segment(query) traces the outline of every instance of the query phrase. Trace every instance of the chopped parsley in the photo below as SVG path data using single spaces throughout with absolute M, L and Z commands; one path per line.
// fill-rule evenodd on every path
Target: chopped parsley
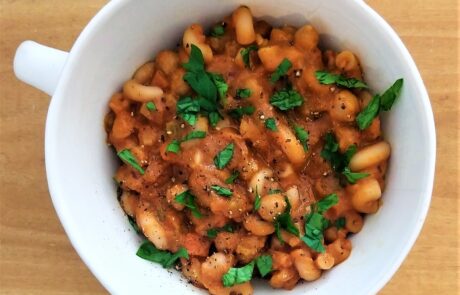
M 304 217 L 305 221 L 305 235 L 300 238 L 306 245 L 312 249 L 317 252 L 324 253 L 325 249 L 322 242 L 324 237 L 323 236 L 323 231 L 327 228 L 329 224 L 328 220 L 324 218 L 322 214 L 315 212 L 311 212 Z
M 236 119 L 240 119 L 245 115 L 251 115 L 254 113 L 255 109 L 253 106 L 241 106 L 231 110 L 228 112 L 230 116 Z
M 342 76 L 344 75 L 330 73 L 325 71 L 316 71 L 315 75 L 317 80 L 322 84 L 334 84 L 347 88 L 368 88 L 368 86 L 362 81 L 355 78 L 349 78 Z
M 350 145 L 344 153 L 340 153 L 338 144 L 335 137 L 332 133 L 327 133 L 325 137 L 325 144 L 322 151 L 320 155 L 331 164 L 331 166 L 335 172 L 342 174 L 348 182 L 354 184 L 358 180 L 370 175 L 366 173 L 357 173 L 351 172 L 348 166 L 350 161 L 352 157 L 357 151 L 356 145 Z
M 129 149 L 123 149 L 123 150 L 117 153 L 118 157 L 124 162 L 128 164 L 138 171 L 142 176 L 145 172 L 143 168 L 141 167 L 132 153 Z
M 248 264 L 242 267 L 238 268 L 230 268 L 227 273 L 225 273 L 222 277 L 222 282 L 225 288 L 226 287 L 230 287 L 235 285 L 244 283 L 250 281 L 252 278 L 253 271 L 254 269 L 255 261 L 253 261 Z
M 222 169 L 229 163 L 233 156 L 234 150 L 234 144 L 232 143 L 230 143 L 221 151 L 214 157 L 214 162 L 215 166 L 219 169 Z
M 272 131 L 276 131 L 278 130 L 276 124 L 276 120 L 273 118 L 270 118 L 266 119 L 266 120 L 264 124 L 266 128 Z
M 319 201 L 315 204 L 316 211 L 321 214 L 325 212 L 338 203 L 338 198 L 337 194 L 333 193 L 334 194 L 330 194 L 324 197 Z
M 250 281 L 252 278 L 255 265 L 262 277 L 264 277 L 272 271 L 272 267 L 273 263 L 272 261 L 272 257 L 268 255 L 261 255 L 251 262 L 244 266 L 239 268 L 231 268 L 223 275 L 222 280 L 224 287 L 231 287 L 235 285 L 244 283 Z
M 230 189 L 222 187 L 218 185 L 211 185 L 211 189 L 215 192 L 216 192 L 216 194 L 220 196 L 229 197 L 233 195 L 233 193 Z
M 274 93 L 270 99 L 270 104 L 277 107 L 279 109 L 283 111 L 292 109 L 296 107 L 301 106 L 303 103 L 303 99 L 301 95 L 296 91 L 291 89 L 291 90 L 284 89 Z
M 298 125 L 295 125 L 294 128 L 295 135 L 302 145 L 305 151 L 309 150 L 308 149 L 308 143 L 309 133 L 302 127 Z
M 186 135 L 181 141 L 182 142 L 183 142 L 194 139 L 201 139 L 206 137 L 206 132 L 204 131 L 192 131 Z
M 174 152 L 172 153 L 178 154 L 181 150 L 180 144 L 183 142 L 188 141 L 194 139 L 201 139 L 206 137 L 206 132 L 202 131 L 191 131 L 191 132 L 187 134 L 184 138 L 180 140 L 176 139 L 172 140 L 167 146 L 166 148 L 166 152 Z
M 236 98 L 247 98 L 251 96 L 252 92 L 249 88 L 240 88 L 236 90 Z
M 299 236 L 299 231 L 297 227 L 295 225 L 290 214 L 290 212 L 291 206 L 289 201 L 286 197 L 285 199 L 287 206 L 284 213 L 282 213 L 276 217 L 274 227 L 275 225 L 275 232 L 278 238 L 281 242 L 284 242 L 281 235 L 281 229 L 283 229 L 292 234 L 296 236 Z
M 169 268 L 175 265 L 177 260 L 180 258 L 184 258 L 188 260 L 189 256 L 187 251 L 183 246 L 174 254 L 168 251 L 160 250 L 155 247 L 150 241 L 146 240 L 140 247 L 137 252 L 136 255 L 146 260 L 154 262 L 161 264 L 165 268 Z
M 228 85 L 221 74 L 212 73 L 208 73 L 208 74 L 215 85 L 217 89 L 220 99 L 223 100 L 226 98 L 228 89 Z
M 257 187 L 256 188 L 255 196 L 254 205 L 254 210 L 257 211 L 260 209 L 261 203 L 261 198 L 258 192 Z
M 272 257 L 269 255 L 262 255 L 258 257 L 257 257 L 255 261 L 260 274 L 261 274 L 262 277 L 264 277 L 269 273 L 271 272 L 273 263 L 272 261 Z
M 185 121 L 191 125 L 194 126 L 197 120 L 197 117 L 200 111 L 200 105 L 198 100 L 194 100 L 190 97 L 183 97 L 178 100 L 178 101 L 176 105 L 177 114 Z
M 136 222 L 135 218 L 128 215 L 128 220 L 130 224 L 136 233 L 141 234 L 142 232 Z
M 187 70 L 183 78 L 197 94 L 211 101 L 216 102 L 217 94 L 217 89 L 210 76 L 206 73 L 204 63 L 204 59 L 201 51 L 198 47 L 191 43 L 191 51 L 189 61 L 182 66 Z
M 147 102 L 145 106 L 149 111 L 153 111 L 157 110 L 156 105 L 155 106 L 154 102 L 150 101 L 151 102 Z
M 323 213 L 338 203 L 338 198 L 337 194 L 331 194 L 326 196 L 322 199 L 312 206 L 312 211 L 304 217 L 305 221 L 305 235 L 301 239 L 306 245 L 315 251 L 323 253 L 325 250 L 324 246 L 322 242 L 324 238 L 323 235 L 324 230 L 329 226 L 329 222 L 325 217 L 324 219 Z
M 393 85 L 389 88 L 381 95 L 380 102 L 380 106 L 382 110 L 387 111 L 391 110 L 392 107 L 395 101 L 400 94 L 404 81 L 401 77 L 400 79 L 396 80 Z
M 337 229 L 341 229 L 345 227 L 346 223 L 346 221 L 345 217 L 339 217 L 339 218 L 335 220 L 334 225 Z
M 211 36 L 214 37 L 220 37 L 224 35 L 225 33 L 225 29 L 223 25 L 219 24 L 214 26 L 211 31 Z
M 178 115 L 185 121 L 191 125 L 195 125 L 198 115 L 201 114 L 208 117 L 210 123 L 214 128 L 221 118 L 221 116 L 218 111 L 218 97 L 224 99 L 228 90 L 228 86 L 220 74 L 210 73 L 206 72 L 204 62 L 203 56 L 199 48 L 192 44 L 190 56 L 188 63 L 183 64 L 183 68 L 187 70 L 183 78 L 198 95 L 197 99 L 193 99 L 190 97 L 183 97 L 179 99 L 176 107 Z
M 238 173 L 240 172 L 236 170 L 232 172 L 232 173 L 225 181 L 226 184 L 231 184 L 235 182 L 235 181 L 238 177 L 240 173 Z
M 257 45 L 251 45 L 247 47 L 243 49 L 242 49 L 240 53 L 243 61 L 246 67 L 249 68 L 251 67 L 250 60 L 250 55 L 251 51 L 255 51 L 259 49 L 258 48 Z
M 325 143 L 320 155 L 326 160 L 330 163 L 334 171 L 341 173 L 345 167 L 347 167 L 351 158 L 357 151 L 356 145 L 350 145 L 347 149 L 344 154 L 341 154 L 339 150 L 339 146 L 335 137 L 333 133 L 330 132 L 325 135 Z
M 354 184 L 359 180 L 369 176 L 371 174 L 367 173 L 351 172 L 351 171 L 347 166 L 342 173 L 346 178 L 349 183 Z
M 269 196 L 271 194 L 277 194 L 282 193 L 282 190 L 280 189 L 269 189 L 268 192 Z
M 370 126 L 375 117 L 377 117 L 379 113 L 380 109 L 380 104 L 381 98 L 379 95 L 375 95 L 365 108 L 358 114 L 356 118 L 356 122 L 360 130 L 363 130 Z
M 185 191 L 177 195 L 174 200 L 178 203 L 183 205 L 191 210 L 192 214 L 197 218 L 201 218 L 202 216 L 201 212 L 199 211 L 198 207 L 195 202 L 195 196 L 188 190 Z
M 363 130 L 369 127 L 374 119 L 379 114 L 380 110 L 386 111 L 390 111 L 395 101 L 399 96 L 404 82 L 402 78 L 395 81 L 382 95 L 376 94 L 364 109 L 360 112 L 356 118 L 356 122 L 360 130 Z
M 216 127 L 217 123 L 219 122 L 222 117 L 221 116 L 217 111 L 213 111 L 208 114 L 208 118 L 211 125 L 211 126 Z
M 289 70 L 292 66 L 292 63 L 286 58 L 285 57 L 272 74 L 270 78 L 270 82 L 273 83 L 274 83 L 279 80 L 282 76 L 286 75 Z
M 171 152 L 177 154 L 179 153 L 181 148 L 180 147 L 180 142 L 176 139 L 174 139 L 168 144 L 166 148 L 166 152 Z
M 220 228 L 212 228 L 208 230 L 207 231 L 207 236 L 212 239 L 216 237 L 219 232 L 223 232 L 223 231 L 232 233 L 234 231 L 233 226 L 229 223 Z

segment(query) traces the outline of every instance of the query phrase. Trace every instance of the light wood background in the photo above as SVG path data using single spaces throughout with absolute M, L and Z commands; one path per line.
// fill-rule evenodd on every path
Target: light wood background
M 75 39 L 93 15 L 101 8 L 105 1 L 99 0 L 0 0 L 0 245 L 0 294 L 102 294 L 106 292 L 81 261 L 70 244 L 53 209 L 47 188 L 44 164 L 44 124 L 50 97 L 16 80 L 12 71 L 12 61 L 15 50 L 22 40 L 30 39 L 64 50 L 69 50 Z M 459 294 L 459 197 L 459 93 L 459 43 L 458 20 L 459 7 L 456 0 L 398 0 L 388 1 L 370 0 L 369 4 L 383 16 L 397 31 L 411 52 L 420 70 L 428 89 L 435 114 L 438 145 L 436 180 L 431 208 L 423 230 L 410 254 L 400 269 L 380 294 Z

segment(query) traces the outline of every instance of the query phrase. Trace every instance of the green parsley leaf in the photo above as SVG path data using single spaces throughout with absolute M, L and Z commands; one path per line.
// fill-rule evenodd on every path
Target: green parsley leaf
M 353 156 L 357 151 L 357 146 L 354 144 L 353 144 L 349 146 L 348 147 L 344 154 L 343 155 L 343 164 L 345 167 L 348 166 L 350 161 Z
M 222 231 L 233 233 L 234 230 L 231 224 L 229 223 L 220 228 L 212 228 L 208 230 L 207 231 L 207 236 L 210 238 L 215 238 L 219 232 L 224 232 Z
M 266 120 L 264 124 L 266 128 L 272 131 L 276 131 L 278 130 L 276 124 L 276 120 L 273 118 L 270 118 L 266 119 Z
M 228 232 L 233 233 L 234 230 L 232 225 L 229 223 L 228 223 L 222 227 L 221 230 L 221 231 L 225 231 Z
M 269 273 L 271 272 L 273 263 L 272 261 L 272 257 L 269 255 L 262 255 L 258 257 L 257 257 L 255 261 L 260 274 L 261 274 L 262 277 L 264 277 Z
M 339 146 L 333 133 L 327 133 L 325 137 L 325 143 L 323 148 L 320 154 L 325 160 L 329 161 L 334 171 L 341 171 L 343 168 L 343 163 L 342 156 L 338 150 Z
M 337 229 L 341 229 L 345 227 L 346 223 L 346 221 L 345 217 L 341 217 L 337 219 L 336 219 L 334 223 L 334 225 Z
M 177 114 L 185 121 L 191 125 L 194 126 L 197 120 L 197 114 L 199 113 L 200 109 L 200 104 L 198 100 L 194 100 L 190 97 L 183 97 L 178 100 L 178 101 L 176 105 Z
M 357 124 L 360 130 L 364 130 L 370 126 L 375 117 L 377 117 L 381 109 L 385 111 L 389 111 L 397 98 L 400 94 L 403 84 L 403 80 L 402 78 L 395 81 L 393 85 L 385 91 L 382 95 L 376 94 L 364 109 L 360 112 L 356 118 Z
M 198 207 L 195 202 L 195 196 L 188 190 L 185 191 L 177 195 L 174 200 L 178 203 L 183 205 L 191 210 L 192 214 L 197 218 L 201 218 L 202 216 L 201 212 L 199 211 Z
M 179 153 L 181 149 L 180 146 L 180 142 L 176 139 L 174 139 L 168 144 L 166 148 L 166 152 L 171 152 L 177 154 Z
M 178 251 L 172 255 L 170 259 L 166 262 L 165 268 L 168 268 L 172 267 L 179 258 L 184 258 L 188 260 L 189 258 L 188 252 L 186 248 L 182 247 L 180 247 Z
M 205 114 L 209 112 L 216 111 L 217 109 L 216 102 L 209 100 L 201 96 L 198 96 L 196 99 L 197 103 L 199 107 L 199 111 L 201 114 Z
M 251 45 L 241 50 L 240 54 L 241 54 L 243 61 L 246 67 L 249 68 L 251 67 L 250 62 L 250 52 L 258 50 L 258 49 L 257 45 Z
M 187 250 L 182 246 L 177 252 L 173 254 L 167 251 L 157 249 L 150 241 L 146 240 L 140 247 L 137 252 L 136 255 L 146 260 L 154 262 L 161 264 L 165 268 L 169 268 L 173 266 L 179 258 L 190 259 Z
M 136 159 L 129 149 L 124 149 L 117 154 L 120 159 L 127 164 L 128 164 L 138 171 L 142 176 L 145 172 L 144 169 L 140 166 Z
M 146 107 L 149 111 L 153 111 L 157 110 L 156 105 L 155 106 L 154 102 L 150 101 L 151 102 L 147 102 L 145 106 L 146 106 Z
M 183 142 L 194 139 L 201 139 L 206 137 L 206 132 L 204 131 L 192 131 L 183 138 L 182 141 Z
M 254 210 L 257 211 L 260 209 L 261 203 L 261 198 L 257 190 L 257 187 L 256 189 L 255 195 L 254 206 Z
M 356 183 L 356 181 L 367 177 L 371 174 L 365 173 L 351 172 L 351 171 L 347 166 L 342 173 L 346 178 L 349 183 L 354 184 Z
M 381 98 L 379 95 L 375 95 L 365 108 L 358 114 L 356 118 L 356 122 L 360 130 L 363 130 L 370 126 L 375 117 L 377 117 L 379 113 L 380 109 L 380 102 Z
M 213 37 L 220 37 L 224 35 L 225 33 L 225 28 L 221 25 L 216 25 L 212 28 L 211 35 Z
M 292 63 L 286 58 L 285 57 L 272 74 L 270 78 L 270 82 L 273 83 L 274 83 L 279 80 L 282 76 L 286 75 L 289 70 L 292 66 Z
M 228 89 L 228 85 L 221 74 L 212 73 L 208 73 L 208 74 L 215 85 L 217 89 L 220 99 L 223 100 L 226 98 Z
M 251 115 L 254 113 L 255 109 L 253 106 L 244 106 L 242 107 L 238 107 L 235 109 L 233 109 L 228 112 L 230 116 L 236 119 L 240 119 L 245 115 Z
M 209 100 L 216 101 L 217 94 L 217 90 L 215 85 L 211 79 L 204 70 L 199 72 L 186 72 L 183 77 L 183 78 L 191 87 L 197 94 L 202 96 Z
M 190 72 L 194 72 L 203 71 L 205 70 L 204 63 L 204 59 L 201 51 L 196 45 L 192 44 L 191 45 L 191 50 L 189 60 L 188 62 L 182 65 L 184 69 L 185 69 Z
M 233 156 L 234 150 L 234 144 L 232 143 L 230 143 L 221 151 L 214 157 L 214 162 L 215 166 L 219 169 L 222 169 L 229 163 Z
M 230 184 L 234 183 L 234 182 L 238 177 L 240 173 L 238 173 L 240 172 L 236 170 L 232 172 L 232 173 L 225 181 L 226 184 Z
M 284 89 L 274 93 L 270 99 L 270 103 L 274 106 L 281 110 L 289 110 L 302 105 L 303 103 L 303 99 L 302 97 L 297 91 L 293 90 L 288 90 Z
M 268 192 L 269 196 L 271 194 L 277 194 L 282 193 L 282 190 L 280 189 L 269 189 Z
M 207 230 L 207 237 L 213 239 L 214 237 L 215 239 L 218 233 L 218 229 L 214 228 L 210 228 L 212 229 Z
M 251 96 L 252 92 L 250 89 L 246 88 L 240 88 L 236 90 L 236 98 L 247 98 Z
M 324 253 L 325 249 L 323 243 L 322 244 L 323 238 L 323 231 L 327 228 L 329 224 L 327 220 L 320 214 L 316 212 L 312 212 L 305 216 L 305 235 L 301 239 L 306 245 L 317 252 Z
M 333 193 L 326 196 L 319 201 L 315 204 L 317 209 L 318 213 L 323 214 L 321 213 L 325 212 L 333 206 L 337 204 L 338 202 L 338 198 L 337 194 Z
M 308 149 L 308 143 L 309 133 L 302 127 L 298 125 L 295 125 L 294 128 L 296 138 L 299 140 L 303 147 L 306 152 Z
M 290 205 L 289 201 L 286 197 L 285 199 L 287 206 L 285 212 L 284 212 L 276 217 L 275 222 L 275 232 L 278 238 L 281 242 L 284 242 L 281 235 L 281 229 L 283 229 L 290 233 L 294 235 L 299 236 L 299 230 L 295 225 L 290 214 L 291 205 Z
M 138 226 L 136 222 L 135 218 L 132 217 L 128 215 L 128 220 L 130 224 L 136 233 L 141 234 L 142 234 L 142 232 Z
M 380 103 L 381 109 L 385 111 L 389 111 L 397 98 L 399 96 L 404 82 L 402 78 L 401 78 L 397 80 L 396 80 L 393 85 L 384 92 L 381 96 Z
M 215 102 L 217 97 L 217 89 L 215 85 L 205 70 L 204 59 L 200 49 L 196 45 L 191 44 L 191 52 L 190 57 L 188 63 L 183 64 L 183 67 L 188 71 L 184 74 L 183 78 L 197 94 L 202 96 L 207 99 Z
M 343 87 L 348 88 L 368 88 L 368 86 L 362 81 L 355 78 L 349 78 L 342 76 L 344 75 L 330 73 L 325 71 L 316 71 L 315 75 L 318 81 L 322 84 L 336 84 Z
M 210 112 L 208 116 L 209 121 L 211 125 L 211 126 L 216 127 L 217 123 L 220 121 L 221 117 L 219 113 L 217 112 Z
M 230 189 L 222 187 L 218 185 L 211 185 L 211 189 L 217 193 L 218 195 L 226 197 L 229 197 L 233 195 L 232 191 Z
M 222 280 L 224 287 L 229 287 L 233 286 L 237 284 L 241 284 L 247 282 L 251 280 L 255 263 L 254 261 L 253 261 L 248 264 L 240 268 L 230 268 L 228 272 L 227 273 L 223 275 Z

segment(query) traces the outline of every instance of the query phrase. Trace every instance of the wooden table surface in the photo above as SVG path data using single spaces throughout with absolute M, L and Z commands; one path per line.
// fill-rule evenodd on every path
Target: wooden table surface
M 43 93 L 16 80 L 12 71 L 12 62 L 15 50 L 22 40 L 30 39 L 64 50 L 69 50 L 81 30 L 106 1 L 100 0 L 0 0 L 0 207 L 0 294 L 102 294 L 107 293 L 82 262 L 70 244 L 53 209 L 47 188 L 44 164 L 44 124 L 50 98 Z M 459 99 L 459 44 L 458 17 L 459 7 L 455 0 L 401 0 L 386 1 L 370 0 L 369 4 L 393 26 L 406 44 L 418 65 L 429 92 L 435 115 L 438 145 L 436 179 L 431 208 L 423 230 L 411 252 L 397 273 L 380 294 L 459 294 L 459 197 Z

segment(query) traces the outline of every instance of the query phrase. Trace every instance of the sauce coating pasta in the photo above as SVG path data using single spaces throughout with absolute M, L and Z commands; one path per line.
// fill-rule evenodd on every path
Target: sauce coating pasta
M 176 266 L 191 283 L 214 294 L 253 294 L 250 278 L 257 276 L 264 277 L 273 288 L 293 289 L 300 280 L 311 281 L 318 279 L 322 273 L 347 259 L 353 249 L 348 236 L 362 230 L 364 213 L 375 213 L 379 208 L 391 146 L 382 139 L 378 111 L 389 110 L 387 93 L 371 98 L 358 57 L 350 51 L 322 51 L 318 48 L 319 34 L 311 24 L 298 28 L 287 25 L 275 28 L 265 21 L 253 19 L 250 8 L 243 6 L 212 28 L 208 35 L 199 24 L 192 24 L 185 30 L 181 45 L 175 50 L 162 50 L 155 59 L 141 66 L 124 85 L 122 90 L 111 97 L 105 123 L 108 139 L 122 161 L 114 177 L 119 185 L 121 205 L 135 227 L 147 239 L 138 252 L 139 257 L 160 263 L 165 267 Z

